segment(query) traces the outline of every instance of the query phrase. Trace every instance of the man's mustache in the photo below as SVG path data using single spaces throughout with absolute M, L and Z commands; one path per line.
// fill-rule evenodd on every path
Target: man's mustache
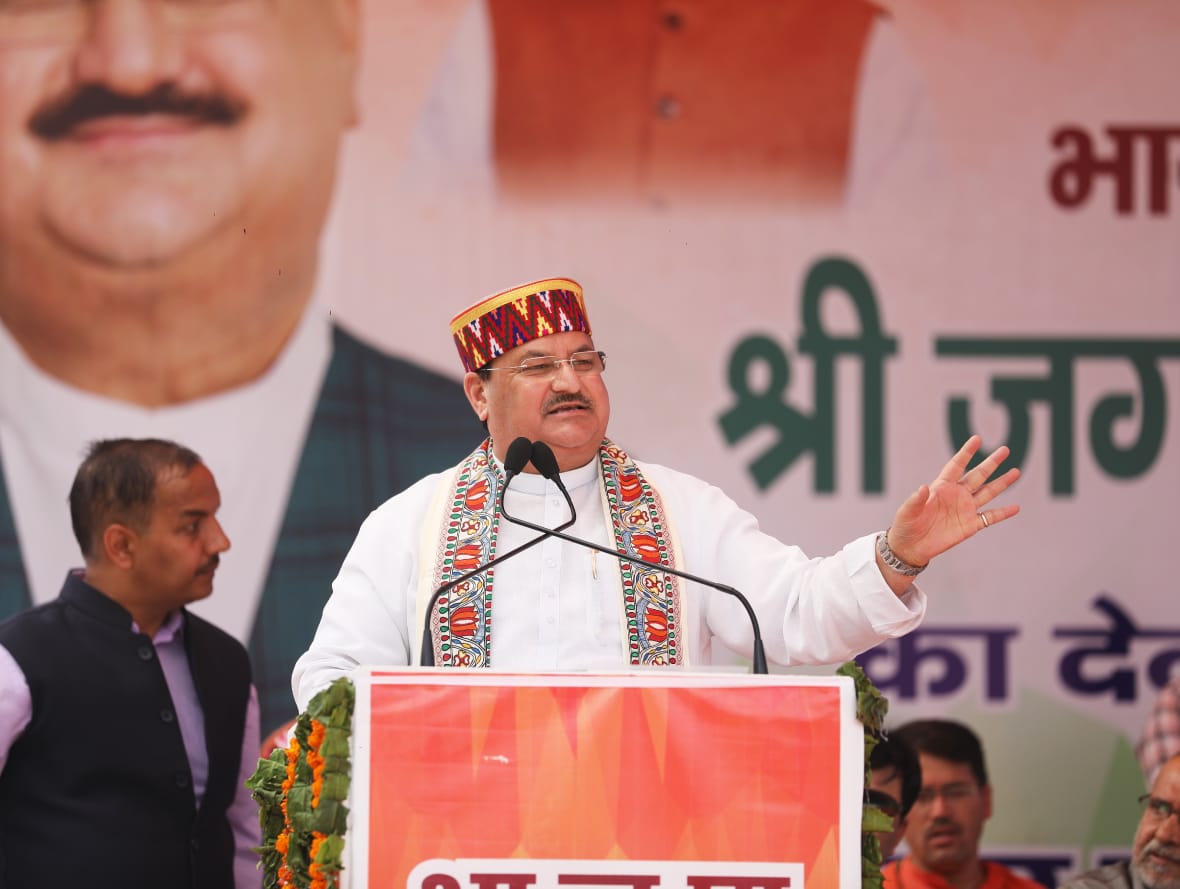
M 543 412 L 548 412 L 566 404 L 574 404 L 588 409 L 592 406 L 590 400 L 582 396 L 574 394 L 563 394 L 554 397 L 545 403 L 543 407 Z
M 203 574 L 208 573 L 214 570 L 219 566 L 220 560 L 220 555 L 215 554 L 199 569 L 198 574 Z
M 170 83 L 162 83 L 148 92 L 137 95 L 122 94 L 97 84 L 84 86 L 46 104 L 32 116 L 29 126 L 31 131 L 40 138 L 51 141 L 68 138 L 76 128 L 92 121 L 114 116 L 136 116 L 159 115 L 188 118 L 196 122 L 225 126 L 234 125 L 245 113 L 246 107 L 243 102 L 218 94 L 187 94 Z

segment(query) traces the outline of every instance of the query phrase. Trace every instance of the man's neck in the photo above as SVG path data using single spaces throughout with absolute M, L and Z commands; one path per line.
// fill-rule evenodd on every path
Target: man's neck
M 90 586 L 118 604 L 130 614 L 135 625 L 139 632 L 153 639 L 171 612 L 171 609 L 145 602 L 135 596 L 133 591 L 127 589 L 120 575 L 106 569 L 101 564 L 88 565 L 83 575 L 83 580 Z

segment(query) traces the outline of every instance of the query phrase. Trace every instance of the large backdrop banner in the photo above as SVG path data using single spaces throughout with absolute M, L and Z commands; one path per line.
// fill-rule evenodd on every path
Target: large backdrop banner
M 1013 493 L 1023 514 L 936 562 L 921 579 L 932 603 L 921 631 L 865 655 L 863 665 L 891 701 L 890 725 L 924 714 L 962 718 L 982 733 L 995 787 L 995 814 L 983 838 L 988 852 L 1041 857 L 1061 873 L 1129 845 L 1142 785 L 1130 749 L 1158 687 L 1180 670 L 1180 619 L 1171 560 L 1180 483 L 1179 118 L 1170 85 L 1179 73 L 1180 9 L 1167 2 L 969 2 L 965 0 L 752 0 L 738 4 L 692 0 L 430 2 L 369 4 L 363 122 L 349 146 L 327 254 L 332 299 L 342 321 L 383 346 L 451 375 L 460 369 L 445 334 L 449 316 L 488 292 L 559 273 L 582 281 L 597 345 L 608 353 L 613 437 L 641 459 L 667 463 L 714 481 L 760 518 L 766 530 L 819 555 L 890 521 L 893 509 L 976 430 L 988 448 L 1007 442 L 1025 476 Z

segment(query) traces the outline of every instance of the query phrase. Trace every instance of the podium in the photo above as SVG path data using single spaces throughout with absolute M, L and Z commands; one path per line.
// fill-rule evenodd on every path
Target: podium
M 853 680 L 843 677 L 759 676 L 662 670 L 603 674 L 516 674 L 479 671 L 370 668 L 356 675 L 350 822 L 342 884 L 351 889 L 561 889 L 565 887 L 631 887 L 635 889 L 850 889 L 861 886 L 860 838 L 864 777 L 864 735 L 856 716 Z

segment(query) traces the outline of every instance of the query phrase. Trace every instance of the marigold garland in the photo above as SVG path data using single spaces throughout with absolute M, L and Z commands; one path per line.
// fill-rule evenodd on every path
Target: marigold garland
M 257 770 L 247 783 L 260 807 L 263 842 L 258 849 L 262 857 L 265 889 L 338 889 L 348 812 L 344 803 L 350 786 L 350 738 L 355 694 L 352 684 L 342 677 L 311 700 L 306 711 L 299 716 L 289 746 L 274 750 L 268 759 L 259 761 Z
M 869 760 L 872 752 L 883 734 L 884 721 L 888 710 L 888 702 L 856 662 L 850 661 L 838 667 L 836 674 L 853 678 L 857 697 L 856 714 L 864 729 L 865 741 L 864 747 L 865 787 L 869 786 L 871 775 Z M 893 830 L 893 821 L 876 806 L 866 801 L 863 808 L 861 841 L 862 877 L 862 889 L 882 889 L 883 882 L 881 870 L 882 858 L 877 832 L 887 832 Z

